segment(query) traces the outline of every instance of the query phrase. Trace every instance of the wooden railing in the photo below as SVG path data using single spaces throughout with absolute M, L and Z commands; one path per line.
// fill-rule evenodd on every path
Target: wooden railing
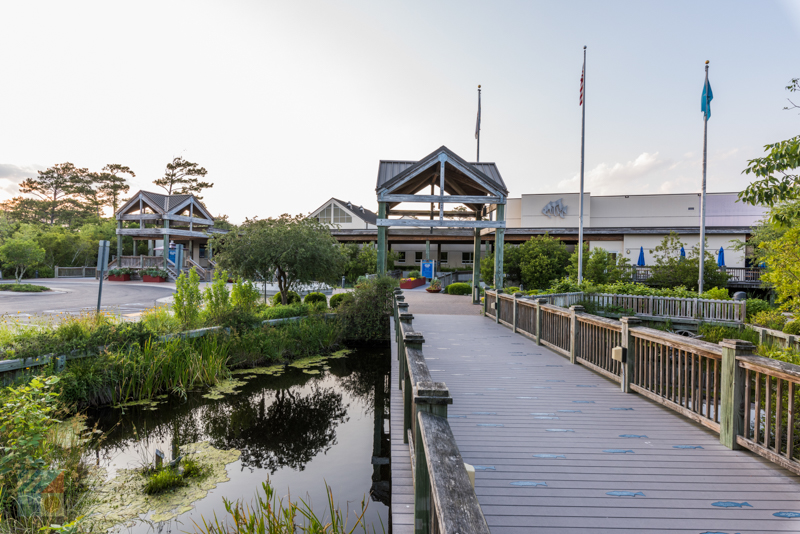
M 619 321 L 586 314 L 580 305 L 566 309 L 550 305 L 545 299 L 529 300 L 488 290 L 484 302 L 485 315 L 567 358 L 573 363 L 583 365 L 621 384 L 621 392 L 641 394 L 719 433 L 721 443 L 730 448 L 746 448 L 800 475 L 800 424 L 794 416 L 800 398 L 800 366 L 754 355 L 755 346 L 744 340 L 726 340 L 715 344 L 641 326 L 638 317 L 623 317 Z M 795 337 L 778 332 L 773 338 L 799 349 Z M 612 359 L 612 349 L 620 347 L 621 359 Z M 759 329 L 763 340 L 770 334 Z
M 116 266 L 119 268 L 141 269 L 154 268 L 163 268 L 164 264 L 164 256 L 121 256 L 116 259 Z
M 765 269 L 758 267 L 729 267 L 725 266 L 725 271 L 728 275 L 728 283 L 758 286 L 761 281 L 761 275 Z M 633 281 L 638 282 L 644 282 L 652 277 L 652 268 L 648 266 L 633 266 L 631 269 L 631 276 Z
M 55 278 L 68 278 L 91 277 L 95 277 L 96 267 L 63 267 L 55 266 Z
M 414 484 L 414 507 L 415 533 L 422 534 L 434 533 L 449 534 L 489 534 L 489 530 L 447 419 L 447 406 L 453 402 L 445 382 L 433 382 L 423 354 L 424 336 L 413 328 L 413 315 L 408 312 L 408 307 L 401 290 L 395 290 L 393 311 L 395 330 L 394 335 L 398 348 L 400 388 L 403 392 L 403 439 L 409 446 Z
M 200 264 L 189 258 L 185 256 L 184 261 L 184 268 L 188 270 L 194 268 L 198 274 L 201 280 L 207 282 L 211 282 L 212 276 L 213 271 L 209 269 L 203 268 Z
M 792 335 L 779 331 L 748 324 L 746 328 L 754 331 L 759 334 L 759 344 L 765 345 L 776 346 L 782 348 L 792 348 L 796 350 L 800 350 L 800 336 Z

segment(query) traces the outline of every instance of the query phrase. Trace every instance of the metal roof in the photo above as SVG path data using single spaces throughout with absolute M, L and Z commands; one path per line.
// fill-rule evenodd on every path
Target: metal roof
M 332 199 L 340 204 L 346 208 L 352 213 L 361 219 L 370 224 L 377 225 L 377 214 L 367 209 L 362 206 L 357 207 L 351 203 L 332 197 Z M 348 207 L 349 203 L 352 207 Z M 363 212 L 360 211 L 363 209 Z
M 420 161 L 397 160 L 380 160 L 379 165 L 377 184 L 376 189 L 380 189 L 385 184 L 412 166 L 417 164 Z M 492 162 L 465 162 L 479 172 L 484 174 L 507 192 L 507 188 L 497 167 L 496 163 Z M 442 147 L 432 154 L 443 151 L 453 156 L 458 157 L 457 155 L 445 147 Z M 422 159 L 429 158 L 429 155 Z
M 192 195 L 164 195 L 141 190 L 141 194 L 149 200 L 164 212 L 167 212 L 168 210 L 177 206 L 188 199 L 192 198 Z

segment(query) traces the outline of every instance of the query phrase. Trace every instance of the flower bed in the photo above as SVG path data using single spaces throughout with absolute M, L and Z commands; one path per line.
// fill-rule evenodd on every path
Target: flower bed
M 406 279 L 401 279 L 400 284 L 400 289 L 413 289 L 419 287 L 424 286 L 426 282 L 426 278 L 408 278 Z

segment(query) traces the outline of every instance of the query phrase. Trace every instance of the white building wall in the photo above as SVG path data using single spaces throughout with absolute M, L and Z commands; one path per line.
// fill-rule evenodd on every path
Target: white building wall
M 438 258 L 437 251 L 437 247 L 441 246 L 441 250 L 448 253 L 448 261 L 441 266 L 453 268 L 458 267 L 471 268 L 472 264 L 464 264 L 462 260 L 462 253 L 470 253 L 474 251 L 474 244 L 447 244 L 439 245 L 431 242 L 430 251 L 430 257 L 434 260 Z M 405 263 L 398 261 L 397 265 L 404 265 L 413 268 L 420 264 L 415 262 L 415 252 L 421 252 L 424 260 L 426 247 L 425 243 L 413 244 L 392 244 L 392 252 L 406 252 L 406 259 Z M 482 244 L 481 257 L 486 257 L 486 246 Z
M 527 228 L 577 228 L 579 219 L 579 193 L 573 194 L 526 194 L 521 196 L 520 227 Z M 556 202 L 561 200 L 561 204 L 566 207 L 566 212 L 563 217 L 556 215 L 546 215 L 542 210 L 546 208 L 550 202 Z M 591 197 L 590 193 L 584 193 L 584 226 L 587 227 L 591 217 Z M 510 220 L 507 227 L 513 227 Z

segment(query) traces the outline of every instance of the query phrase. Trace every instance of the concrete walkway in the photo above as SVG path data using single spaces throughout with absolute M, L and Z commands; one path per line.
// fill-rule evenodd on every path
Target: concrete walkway
M 404 290 L 403 294 L 405 298 L 405 302 L 409 303 L 409 309 L 414 316 L 427 314 L 442 315 L 479 315 L 481 310 L 481 306 L 472 304 L 472 300 L 470 295 L 450 295 L 442 293 L 428 293 L 423 288 L 419 288 L 412 290 Z
M 480 316 L 426 315 L 409 291 L 404 293 L 414 317 L 414 328 L 425 335 L 424 353 L 433 379 L 446 382 L 454 399 L 448 418 L 464 460 L 476 467 L 476 493 L 492 533 L 516 534 L 527 533 L 741 533 L 800 532 L 800 518 L 783 518 L 772 515 L 779 512 L 800 512 L 800 478 L 747 451 L 732 451 L 721 446 L 717 435 L 671 411 L 636 394 L 622 394 L 616 384 L 487 319 Z M 401 471 L 393 489 L 393 504 L 401 514 L 411 504 L 407 474 Z M 395 440 L 396 423 L 393 417 L 393 476 L 403 448 Z M 393 381 L 392 413 L 403 412 Z

